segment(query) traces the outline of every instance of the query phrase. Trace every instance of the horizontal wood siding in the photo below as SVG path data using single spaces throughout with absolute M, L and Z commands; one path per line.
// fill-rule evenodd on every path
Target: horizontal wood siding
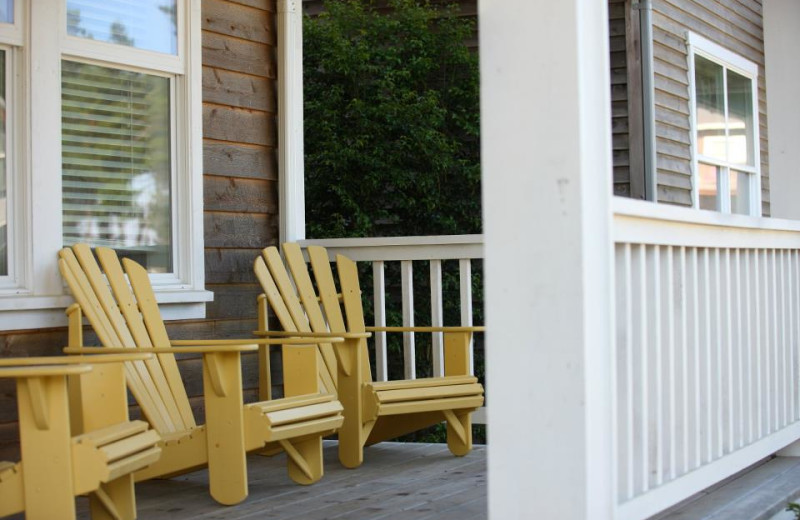
M 207 319 L 168 323 L 170 337 L 175 339 L 249 337 L 256 326 L 256 297 L 259 291 L 252 272 L 252 262 L 262 247 L 277 243 L 277 232 L 276 87 L 276 0 L 202 0 L 202 53 L 205 256 L 206 287 L 215 294 L 214 301 L 207 305 Z M 66 329 L 33 330 L 0 335 L 0 357 L 58 354 L 67 341 Z M 0 460 L 18 460 L 16 393 L 13 381 L 0 380 Z M 196 356 L 184 356 L 178 362 L 192 405 L 199 417 L 203 418 L 201 360 Z M 257 359 L 250 353 L 243 359 L 243 374 L 247 400 L 254 401 L 257 391 Z M 96 344 L 91 333 L 87 331 L 86 344 Z M 134 405 L 132 415 L 139 414 Z
M 627 42 L 626 11 L 629 1 L 623 0 L 608 0 L 609 18 L 611 98 L 613 162 L 613 193 L 620 196 L 631 197 L 631 149 L 630 142 L 631 132 L 629 114 L 630 95 L 629 88 Z
M 758 93 L 759 97 L 759 123 L 762 177 L 762 204 L 764 216 L 770 214 L 768 167 L 766 102 L 763 35 L 761 1 L 751 0 L 654 0 L 653 5 L 653 47 L 654 57 L 658 184 L 659 201 L 691 206 L 691 160 L 689 98 L 689 85 L 686 37 L 687 32 L 693 32 L 709 39 L 759 65 Z

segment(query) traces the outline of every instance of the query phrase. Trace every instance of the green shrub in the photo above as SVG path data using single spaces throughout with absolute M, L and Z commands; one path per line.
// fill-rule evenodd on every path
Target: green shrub
M 378 11 L 370 1 L 343 0 L 326 2 L 324 13 L 304 19 L 305 172 L 306 180 L 307 236 L 317 238 L 480 233 L 481 227 L 479 137 L 479 74 L 477 56 L 463 43 L 475 31 L 471 22 L 457 16 L 455 7 L 441 8 L 410 0 L 389 0 L 389 10 Z

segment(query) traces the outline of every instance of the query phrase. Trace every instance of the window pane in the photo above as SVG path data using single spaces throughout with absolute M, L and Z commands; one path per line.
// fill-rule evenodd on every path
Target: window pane
M 751 174 L 744 172 L 730 171 L 730 182 L 731 210 L 732 213 L 742 214 L 746 215 L 750 214 L 750 203 L 751 199 L 750 188 L 750 184 Z
M 701 56 L 695 56 L 695 78 L 697 122 L 697 146 L 699 154 L 722 160 L 726 160 L 725 139 L 725 130 L 723 76 L 723 67 Z
M 176 0 L 67 0 L 67 30 L 69 35 L 165 53 L 177 54 Z
M 7 203 L 8 199 L 7 186 L 7 178 L 6 119 L 6 56 L 5 51 L 0 51 L 0 276 L 8 276 L 8 216 Z
M 699 172 L 699 203 L 700 209 L 714 210 L 716 211 L 720 210 L 718 192 L 720 168 L 712 165 L 700 163 L 698 164 Z
M 0 23 L 14 23 L 14 0 L 0 0 Z
M 729 161 L 736 164 L 745 164 L 753 166 L 755 157 L 754 149 L 755 145 L 752 94 L 752 80 L 729 70 L 727 70 L 727 79 L 729 122 Z
M 167 78 L 64 60 L 62 64 L 62 170 L 63 192 L 63 237 L 65 246 L 81 242 L 112 247 L 143 264 L 152 272 L 171 272 L 170 117 L 170 82 Z

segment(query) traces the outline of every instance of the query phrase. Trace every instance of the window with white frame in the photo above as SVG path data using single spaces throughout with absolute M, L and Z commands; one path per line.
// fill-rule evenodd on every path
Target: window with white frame
M 120 254 L 137 260 L 149 270 L 160 302 L 176 304 L 172 317 L 201 317 L 210 294 L 204 290 L 202 238 L 202 122 L 200 40 L 200 0 L 0 0 L 0 221 L 0 329 L 57 325 L 69 300 L 57 270 L 57 250 L 79 242 L 115 248 Z
M 695 206 L 703 209 L 757 216 L 761 214 L 759 141 L 758 133 L 757 65 L 718 45 L 694 34 L 688 37 L 692 120 L 694 193 Z

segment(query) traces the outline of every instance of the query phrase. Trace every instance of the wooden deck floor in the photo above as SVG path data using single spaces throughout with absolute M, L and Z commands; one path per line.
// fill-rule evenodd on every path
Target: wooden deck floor
M 325 442 L 325 477 L 313 486 L 299 486 L 290 481 L 285 471 L 285 454 L 270 458 L 257 456 L 248 456 L 250 495 L 242 504 L 230 507 L 220 506 L 209 497 L 207 487 L 207 471 L 200 471 L 173 479 L 146 482 L 137 485 L 137 500 L 140 519 L 228 519 L 321 520 L 335 519 L 358 520 L 409 520 L 436 519 L 479 520 L 487 518 L 486 487 L 486 446 L 477 446 L 472 453 L 462 458 L 453 457 L 443 444 L 416 444 L 382 443 L 367 449 L 363 466 L 356 470 L 346 470 L 339 465 L 336 455 L 336 444 Z M 89 518 L 83 498 L 79 500 L 80 518 Z

